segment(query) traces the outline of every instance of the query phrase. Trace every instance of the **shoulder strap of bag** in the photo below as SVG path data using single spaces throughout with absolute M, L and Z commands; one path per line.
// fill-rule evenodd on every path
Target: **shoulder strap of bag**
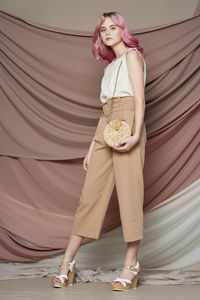
M 122 59 L 121 62 L 119 66 L 116 78 L 114 90 L 113 94 L 113 98 L 114 98 L 114 94 L 116 89 L 116 86 L 118 78 L 119 71 L 122 63 Z

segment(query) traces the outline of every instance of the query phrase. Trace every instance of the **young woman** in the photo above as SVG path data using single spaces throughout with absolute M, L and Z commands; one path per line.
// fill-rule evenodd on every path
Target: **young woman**
M 143 199 L 144 195 L 143 176 L 143 171 L 145 154 L 146 136 L 146 130 L 144 121 L 145 105 L 146 64 L 144 59 L 145 55 L 137 40 L 132 36 L 131 32 L 122 16 L 115 12 L 105 13 L 99 18 L 93 37 L 94 46 L 92 50 L 95 57 L 98 60 L 106 59 L 110 62 L 105 69 L 101 84 L 101 89 L 100 100 L 102 104 L 102 113 L 97 126 L 96 131 L 88 152 L 83 162 L 83 168 L 87 172 L 79 203 L 76 212 L 69 241 L 60 269 L 59 275 L 52 279 L 52 285 L 55 287 L 62 287 L 68 284 L 73 284 L 75 269 L 75 262 L 74 257 L 81 243 L 83 237 L 88 237 L 98 239 L 113 188 L 115 183 L 117 192 L 124 240 L 127 244 L 127 249 L 124 264 L 120 275 L 111 284 L 113 290 L 126 290 L 137 286 L 137 279 L 141 268 L 137 259 L 137 255 L 140 241 L 143 237 Z M 104 142 L 103 131 L 107 123 L 112 120 L 121 118 L 125 120 L 131 126 L 131 136 L 123 140 L 118 147 L 110 147 Z

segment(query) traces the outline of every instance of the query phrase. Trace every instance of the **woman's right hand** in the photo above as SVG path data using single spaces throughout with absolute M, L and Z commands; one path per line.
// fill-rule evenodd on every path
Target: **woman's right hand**
M 90 153 L 88 152 L 84 159 L 83 164 L 83 168 L 86 172 L 88 169 L 88 168 L 90 157 Z
M 88 167 L 90 158 L 94 143 L 94 137 L 93 139 L 90 146 L 87 154 L 84 159 L 83 164 L 83 168 L 86 172 L 88 169 Z

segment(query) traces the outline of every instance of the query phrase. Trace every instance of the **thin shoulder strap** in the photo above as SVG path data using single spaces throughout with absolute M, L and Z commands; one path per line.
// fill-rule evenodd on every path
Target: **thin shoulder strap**
M 116 86 L 118 78 L 119 71 L 122 63 L 122 61 L 121 61 L 119 66 L 116 78 L 115 85 L 113 93 L 113 97 L 114 99 L 114 95 L 116 88 Z

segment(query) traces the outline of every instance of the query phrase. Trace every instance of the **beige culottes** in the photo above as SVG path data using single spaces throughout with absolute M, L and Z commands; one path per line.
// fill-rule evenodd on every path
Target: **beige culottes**
M 147 141 L 145 124 L 144 121 L 140 141 L 130 151 L 124 152 L 118 152 L 111 148 L 104 142 L 103 131 L 108 122 L 116 118 L 124 119 L 130 126 L 133 134 L 135 131 L 135 101 L 134 96 L 121 97 L 108 99 L 106 103 L 102 105 L 103 111 L 98 123 L 94 137 L 94 143 L 87 171 L 78 206 L 75 215 L 72 227 L 72 233 L 84 237 L 98 239 L 112 192 L 115 183 L 119 205 L 121 223 L 123 232 L 123 237 L 125 242 L 139 240 L 143 238 L 143 209 L 144 193 L 143 170 L 145 158 L 145 146 Z

